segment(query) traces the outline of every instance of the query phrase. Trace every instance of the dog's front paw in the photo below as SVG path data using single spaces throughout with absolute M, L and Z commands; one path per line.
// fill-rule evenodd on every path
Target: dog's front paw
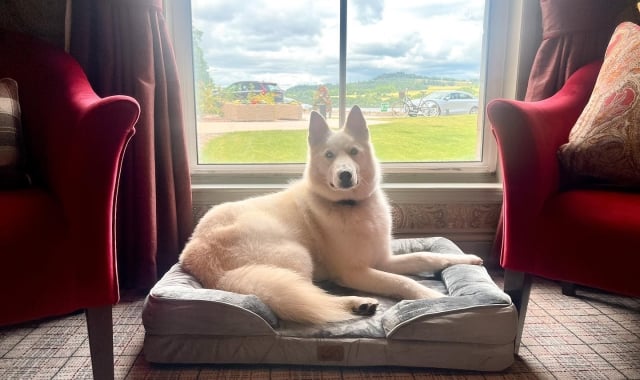
M 375 314 L 376 311 L 379 304 L 377 300 L 372 298 L 361 298 L 359 303 L 353 305 L 352 312 L 357 315 L 368 316 Z
M 476 255 L 472 254 L 462 254 L 464 255 L 457 254 L 447 256 L 448 262 L 445 267 L 453 265 L 462 264 L 479 265 L 483 265 L 483 259 Z
M 467 260 L 466 264 L 479 265 L 483 265 L 483 259 L 478 256 L 471 254 L 468 254 L 464 255 L 466 260 Z

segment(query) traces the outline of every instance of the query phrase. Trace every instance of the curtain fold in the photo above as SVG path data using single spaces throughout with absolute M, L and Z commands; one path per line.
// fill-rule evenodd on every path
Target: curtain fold
M 170 266 L 177 262 L 178 256 L 192 230 L 192 208 L 190 176 L 182 115 L 179 83 L 174 55 L 163 16 L 161 0 L 95 0 L 97 1 L 73 1 L 70 46 L 70 51 L 83 67 L 95 91 L 101 96 L 124 94 L 134 97 L 141 104 L 141 115 L 136 127 L 136 133 L 125 154 L 118 195 L 116 241 L 120 286 L 122 290 L 147 291 Z

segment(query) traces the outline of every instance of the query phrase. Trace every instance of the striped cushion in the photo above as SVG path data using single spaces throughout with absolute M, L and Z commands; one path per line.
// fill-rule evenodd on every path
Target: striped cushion
M 21 119 L 20 107 L 18 100 L 18 85 L 15 80 L 8 78 L 2 78 L 0 81 L 0 188 L 13 188 L 23 186 L 30 183 L 30 179 L 25 170 L 24 165 L 24 153 L 22 148 Z

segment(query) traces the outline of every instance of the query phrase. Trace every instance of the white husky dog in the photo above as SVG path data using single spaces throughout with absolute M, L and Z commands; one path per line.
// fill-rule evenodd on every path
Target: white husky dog
M 391 231 L 390 206 L 380 186 L 380 171 L 371 143 L 366 122 L 359 107 L 355 106 L 349 113 L 345 126 L 337 132 L 331 131 L 324 119 L 316 112 L 311 112 L 308 139 L 308 161 L 302 179 L 281 192 L 215 206 L 202 217 L 180 257 L 181 265 L 206 287 L 244 294 L 255 294 L 282 319 L 317 324 L 353 318 L 353 314 L 369 315 L 374 313 L 378 304 L 377 299 L 354 296 L 334 296 L 313 285 L 313 280 L 330 280 L 345 287 L 401 299 L 418 299 L 443 297 L 441 293 L 423 286 L 402 274 L 437 271 L 454 264 L 481 264 L 483 260 L 473 255 L 440 254 L 425 252 L 393 255 L 390 247 Z

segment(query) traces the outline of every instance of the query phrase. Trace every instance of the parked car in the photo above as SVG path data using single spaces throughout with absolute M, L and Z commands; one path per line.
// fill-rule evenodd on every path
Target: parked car
M 232 93 L 235 98 L 239 100 L 245 100 L 254 95 L 272 94 L 275 102 L 278 103 L 282 103 L 284 98 L 284 91 L 277 84 L 272 82 L 250 81 L 240 81 L 227 86 L 226 91 Z
M 424 116 L 433 116 L 457 114 L 472 114 L 478 112 L 479 101 L 477 97 L 467 92 L 461 91 L 436 91 L 416 101 L 421 104 L 426 111 Z

